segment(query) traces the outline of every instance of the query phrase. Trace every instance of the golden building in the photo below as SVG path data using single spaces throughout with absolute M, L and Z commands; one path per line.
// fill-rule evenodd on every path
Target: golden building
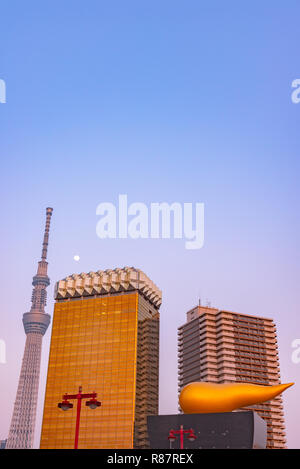
M 73 448 L 76 422 L 76 401 L 73 408 L 64 413 L 57 407 L 64 393 L 77 393 L 78 387 L 82 386 L 83 393 L 96 392 L 102 406 L 94 410 L 82 405 L 78 448 L 148 448 L 148 440 L 146 420 L 147 415 L 158 414 L 159 319 L 159 309 L 161 302 L 161 292 L 156 286 L 141 270 L 126 267 L 122 269 L 107 270 L 71 276 L 56 283 L 55 304 L 41 439 L 40 448 Z
M 196 381 L 203 381 L 213 383 L 229 383 L 233 382 L 250 383 L 261 385 L 276 385 L 280 383 L 280 375 L 277 344 L 276 327 L 272 319 L 231 312 L 209 307 L 198 306 L 187 312 L 187 322 L 178 329 L 179 367 L 179 391 L 188 383 Z M 282 397 L 278 396 L 267 402 L 243 408 L 256 411 L 267 422 L 267 448 L 284 448 L 286 443 Z

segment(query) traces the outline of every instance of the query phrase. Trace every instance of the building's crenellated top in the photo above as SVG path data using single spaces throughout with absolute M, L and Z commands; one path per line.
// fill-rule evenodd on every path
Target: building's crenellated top
M 162 300 L 162 292 L 149 278 L 146 274 L 139 269 L 132 267 L 123 267 L 125 268 L 108 269 L 103 271 L 75 274 L 69 276 L 57 282 L 55 288 L 55 300 L 85 296 L 104 295 L 114 293 L 121 293 L 126 291 L 139 290 L 156 308 L 160 307 Z
M 265 321 L 273 325 L 274 323 L 273 319 L 265 317 L 252 315 L 244 313 L 240 313 L 234 312 L 227 310 L 216 308 L 208 306 L 197 305 L 186 313 L 187 323 L 203 315 L 208 314 L 212 315 L 223 314 L 229 315 L 233 318 L 239 318 L 250 321 Z

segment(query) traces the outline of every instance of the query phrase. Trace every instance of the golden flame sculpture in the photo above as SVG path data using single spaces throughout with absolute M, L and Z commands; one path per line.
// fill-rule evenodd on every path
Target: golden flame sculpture
M 217 384 L 205 382 L 192 382 L 184 387 L 180 393 L 179 402 L 182 410 L 186 413 L 206 413 L 229 412 L 239 408 L 268 401 L 274 398 L 295 383 L 289 383 L 270 386 L 266 386 L 242 383 Z

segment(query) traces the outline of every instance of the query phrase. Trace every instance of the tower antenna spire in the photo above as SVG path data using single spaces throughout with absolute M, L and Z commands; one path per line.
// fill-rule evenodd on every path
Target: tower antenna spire
M 48 207 L 46 210 L 46 221 L 44 235 L 42 253 L 42 257 L 41 255 L 42 260 L 46 260 L 47 258 L 47 254 L 49 238 L 50 224 L 53 208 Z

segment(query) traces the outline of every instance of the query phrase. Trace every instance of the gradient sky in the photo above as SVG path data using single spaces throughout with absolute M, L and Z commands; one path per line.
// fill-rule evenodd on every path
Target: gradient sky
M 142 269 L 163 291 L 161 317 L 160 413 L 177 413 L 177 327 L 185 323 L 185 312 L 197 303 L 199 296 L 216 307 L 274 318 L 277 323 L 282 382 L 297 382 L 284 396 L 288 446 L 300 449 L 300 364 L 292 364 L 292 340 L 300 338 L 299 301 L 299 140 L 300 106 L 291 102 L 291 82 L 300 76 L 299 53 L 299 1 L 265 1 L 164 0 L 56 1 L 11 0 L 1 4 L 0 53 L 0 78 L 6 80 L 7 104 L 0 104 L 1 198 L 1 294 L 0 339 L 7 341 L 7 364 L 0 364 L 0 438 L 7 438 L 25 341 L 21 315 L 30 309 L 31 283 L 40 254 L 46 206 L 54 207 L 49 246 L 49 274 L 52 282 L 48 290 L 48 313 L 53 314 L 53 282 L 71 273 L 132 265 Z M 127 194 L 129 202 L 205 202 L 205 244 L 201 250 L 186 251 L 183 240 L 100 240 L 96 235 L 96 206 L 101 202 L 117 202 L 118 194 Z M 50 329 L 44 338 L 36 442 L 38 448 L 50 336 Z M 79 263 L 72 260 L 75 253 L 81 257 Z

